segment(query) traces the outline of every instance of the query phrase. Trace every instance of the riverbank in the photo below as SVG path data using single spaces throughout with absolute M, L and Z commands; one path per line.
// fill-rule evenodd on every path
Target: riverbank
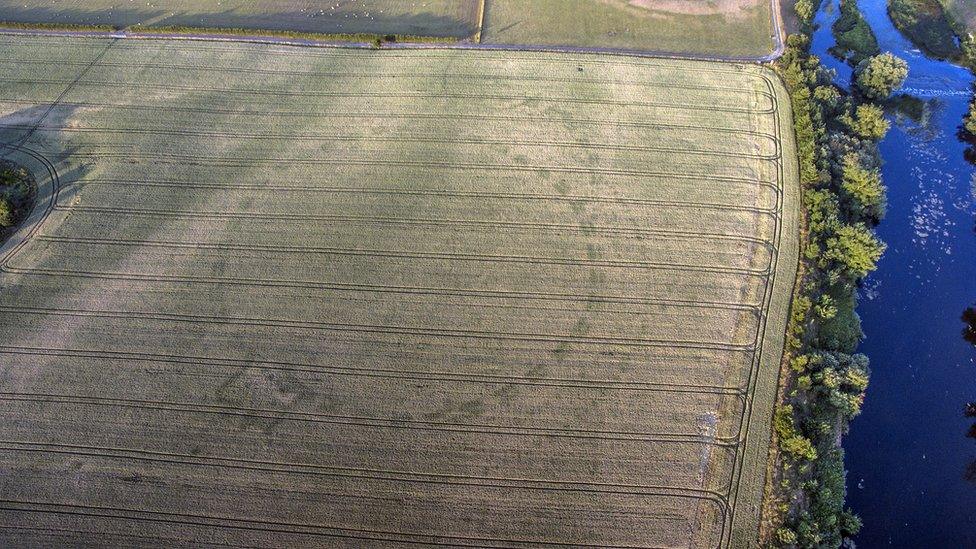
M 847 91 L 832 83 L 833 75 L 811 52 L 812 19 L 805 22 L 805 33 L 789 37 L 787 50 L 777 67 L 791 94 L 805 207 L 801 277 L 791 310 L 781 403 L 773 422 L 779 453 L 769 479 L 762 544 L 806 548 L 839 546 L 860 529 L 860 519 L 845 506 L 844 454 L 840 442 L 850 421 L 859 414 L 870 374 L 867 356 L 855 353 L 863 335 L 856 310 L 858 285 L 874 268 L 885 248 L 872 229 L 885 214 L 885 190 L 880 177 L 877 144 L 889 129 L 879 105 L 904 78 L 903 62 L 886 55 L 875 55 L 860 46 L 874 40 L 864 22 L 860 20 L 856 0 L 845 0 L 842 24 L 829 25 L 840 35 L 856 34 L 872 40 L 851 40 L 840 54 L 852 63 L 857 60 L 856 91 Z

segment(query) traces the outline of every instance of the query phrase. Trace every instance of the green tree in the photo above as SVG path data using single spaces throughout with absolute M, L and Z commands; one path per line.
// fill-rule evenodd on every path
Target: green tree
M 835 266 L 841 275 L 851 280 L 861 279 L 876 268 L 876 264 L 887 247 L 875 236 L 871 230 L 862 223 L 851 225 L 843 225 L 837 229 L 835 235 L 827 239 L 824 254 L 824 259 Z
M 842 171 L 841 186 L 846 198 L 845 206 L 851 219 L 858 221 L 869 221 L 876 222 L 883 218 L 886 209 L 885 198 L 885 189 L 882 182 L 880 173 L 876 170 L 869 170 L 862 167 L 858 157 L 854 154 L 849 154 L 844 157 Z
M 831 318 L 823 320 L 817 330 L 814 340 L 815 347 L 824 350 L 853 353 L 863 337 L 860 319 L 856 312 L 857 300 L 853 289 L 844 285 L 838 285 L 830 289 L 836 309 L 835 315 Z
M 968 66 L 972 70 L 976 70 L 976 38 L 972 34 L 968 34 L 960 40 L 960 47 L 962 54 L 963 63 Z
M 780 447 L 786 455 L 796 460 L 814 461 L 817 457 L 817 452 L 811 440 L 805 437 L 796 430 L 793 418 L 794 409 L 792 405 L 784 405 L 777 409 L 774 415 L 774 429 L 778 436 Z
M 889 122 L 885 119 L 883 109 L 872 103 L 865 103 L 857 106 L 851 125 L 851 129 L 861 138 L 879 141 L 884 138 L 890 126 Z
M 814 6 L 812 0 L 797 0 L 795 3 L 795 11 L 800 21 L 805 25 L 812 23 L 814 14 Z
M 835 45 L 830 51 L 834 56 L 846 60 L 849 64 L 854 65 L 871 56 L 881 52 L 876 38 L 870 26 L 862 15 L 857 0 L 840 0 L 840 15 L 831 28 L 835 39 Z
M 859 63 L 855 71 L 855 82 L 859 90 L 865 97 L 875 100 L 885 100 L 891 96 L 892 92 L 901 87 L 908 74 L 908 65 L 904 60 L 890 53 L 885 53 L 868 58 Z

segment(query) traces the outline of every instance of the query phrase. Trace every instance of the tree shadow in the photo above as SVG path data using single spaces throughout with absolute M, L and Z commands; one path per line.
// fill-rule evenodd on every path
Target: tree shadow
M 79 165 L 71 166 L 64 160 L 72 157 L 76 150 L 69 148 L 56 136 L 38 131 L 44 125 L 63 127 L 76 113 L 78 107 L 71 105 L 51 105 L 37 104 L 0 116 L 0 168 L 5 168 L 16 177 L 0 190 L 0 196 L 7 199 L 16 209 L 16 223 L 0 232 L 0 244 L 16 234 L 22 226 L 39 221 L 35 215 L 39 208 L 43 209 L 54 200 L 60 188 L 61 176 L 68 174 L 72 177 L 78 177 L 85 168 Z M 55 149 L 56 154 L 50 156 L 56 157 L 60 166 L 56 166 L 44 152 Z M 21 176 L 17 174 L 22 170 L 27 172 Z
M 976 346 L 976 304 L 964 310 L 961 319 L 965 325 L 964 329 L 962 331 L 963 339 L 975 346 Z
M 976 346 L 976 304 L 964 310 L 962 314 L 961 319 L 965 326 L 962 332 L 963 339 Z M 966 481 L 976 484 L 976 458 L 968 464 L 964 472 L 963 477 Z M 968 402 L 964 408 L 963 415 L 968 418 L 976 418 L 976 402 Z M 970 426 L 966 436 L 970 438 L 976 439 L 976 421 Z

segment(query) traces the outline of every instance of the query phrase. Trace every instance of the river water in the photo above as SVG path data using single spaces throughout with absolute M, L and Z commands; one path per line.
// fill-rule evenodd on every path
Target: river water
M 862 415 L 855 419 L 844 443 L 848 473 L 848 503 L 865 521 L 856 543 L 861 549 L 879 547 L 976 547 L 976 438 L 966 435 L 976 419 L 964 417 L 965 403 L 976 400 L 976 345 L 964 339 L 963 312 L 976 304 L 976 168 L 964 159 L 965 146 L 956 135 L 970 95 L 973 75 L 958 66 L 926 58 L 894 28 L 886 12 L 886 0 L 859 0 L 860 7 L 884 51 L 890 51 L 908 61 L 911 73 L 902 91 L 919 99 L 913 117 L 891 112 L 892 129 L 880 146 L 884 162 L 883 175 L 888 188 L 888 215 L 877 230 L 889 247 L 876 272 L 865 282 L 858 310 L 867 337 L 860 349 L 871 358 L 872 377 Z M 812 48 L 828 66 L 838 69 L 838 84 L 849 84 L 851 70 L 826 52 L 833 43 L 830 26 L 837 13 L 836 0 L 830 0 L 820 14 Z

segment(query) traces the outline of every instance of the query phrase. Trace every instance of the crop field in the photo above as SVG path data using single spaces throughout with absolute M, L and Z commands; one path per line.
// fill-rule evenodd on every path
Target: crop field
M 150 2 L 121 2 L 117 0 L 0 0 L 0 22 L 119 26 L 232 28 L 329 34 L 386 33 L 467 38 L 477 33 L 480 15 L 480 0 L 332 0 L 325 2 L 318 0 L 154 0 Z
M 33 171 L 39 201 L 27 223 L 0 250 L 0 546 L 115 544 L 125 546 L 398 546 L 404 543 L 457 546 L 742 547 L 756 539 L 787 310 L 796 268 L 798 187 L 787 93 L 769 70 L 758 66 L 576 54 L 440 50 L 314 50 L 245 44 L 1 37 L 0 138 L 5 156 Z
M 760 56 L 769 54 L 774 48 L 772 17 L 769 0 L 540 0 L 486 0 L 482 41 L 486 43 L 603 47 L 731 56 Z

